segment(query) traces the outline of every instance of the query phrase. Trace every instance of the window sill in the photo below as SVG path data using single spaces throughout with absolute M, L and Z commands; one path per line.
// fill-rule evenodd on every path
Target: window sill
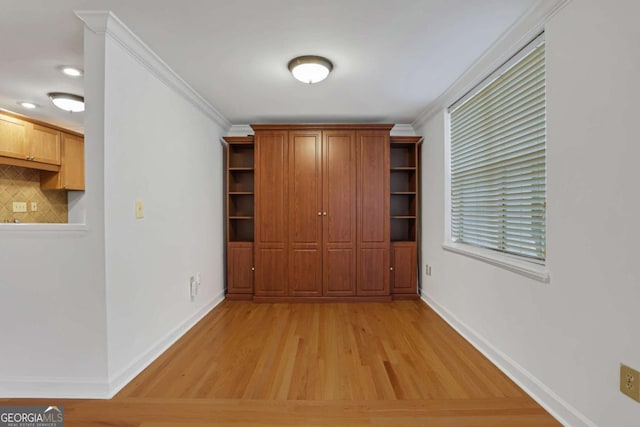
M 450 242 L 446 242 L 441 246 L 444 250 L 473 258 L 504 269 L 547 284 L 550 280 L 550 275 L 548 270 L 545 265 L 537 264 L 533 262 L 524 261 L 508 255 L 499 253 L 485 249 L 473 247 L 469 245 Z

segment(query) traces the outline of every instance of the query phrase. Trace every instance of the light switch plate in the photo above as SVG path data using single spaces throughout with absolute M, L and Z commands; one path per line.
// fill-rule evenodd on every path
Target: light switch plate
M 135 203 L 135 209 L 136 219 L 139 219 L 144 218 L 144 204 L 142 200 L 136 200 Z
M 27 203 L 25 202 L 13 202 L 13 212 L 16 213 L 23 213 L 27 212 Z

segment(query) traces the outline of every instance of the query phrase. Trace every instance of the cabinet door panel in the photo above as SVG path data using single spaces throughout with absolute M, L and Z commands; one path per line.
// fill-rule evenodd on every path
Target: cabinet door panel
M 30 150 L 30 155 L 34 161 L 53 164 L 60 165 L 61 150 L 60 149 L 60 132 L 56 130 L 34 124 L 29 127 L 28 135 Z
M 356 294 L 355 285 L 356 281 L 355 262 L 355 250 L 352 248 L 329 248 L 325 251 L 324 274 L 324 296 L 353 296 Z
M 258 244 L 275 243 L 287 243 L 287 202 L 288 198 L 287 183 L 287 132 L 270 132 L 265 134 L 256 133 L 256 140 L 255 144 L 256 150 L 255 188 L 256 210 L 256 240 Z
M 356 294 L 356 192 L 356 152 L 355 131 L 323 131 L 323 205 L 327 215 L 324 219 L 323 229 L 324 247 L 324 264 L 323 291 L 325 296 L 351 296 Z
M 253 293 L 253 249 L 252 244 L 242 243 L 229 243 L 227 254 L 228 293 Z
M 0 115 L 0 156 L 10 157 L 25 160 L 29 154 L 26 139 L 26 127 L 27 123 L 11 117 Z
M 295 248 L 291 251 L 290 260 L 290 269 L 289 273 L 290 293 L 291 296 L 321 296 L 322 292 L 322 288 L 321 284 L 322 276 L 321 272 L 322 266 L 321 251 L 317 248 Z
M 260 296 L 287 296 L 288 292 L 287 269 L 287 251 L 283 248 L 256 248 L 255 271 L 255 295 Z
M 291 296 L 320 296 L 322 292 L 322 254 L 321 250 L 322 240 L 322 215 L 317 214 L 322 211 L 322 146 L 321 133 L 316 131 L 289 131 L 289 234 L 290 250 L 289 287 Z
M 357 296 L 374 296 L 389 295 L 389 248 L 364 248 L 359 251 L 358 289 Z
M 84 159 L 84 142 L 83 138 L 68 134 L 62 133 L 62 143 L 64 154 L 61 165 L 62 183 L 63 188 L 71 190 L 85 190 Z
M 389 295 L 390 290 L 389 285 L 390 278 L 389 269 L 390 236 L 389 231 L 390 216 L 389 203 L 389 131 L 357 131 L 358 187 L 357 207 L 358 233 L 357 241 L 358 273 L 357 283 L 358 295 Z
M 392 246 L 392 264 L 393 268 L 392 281 L 392 293 L 417 293 L 417 248 L 415 242 L 405 242 L 401 243 L 394 243 Z
M 358 176 L 359 192 L 358 196 L 359 243 L 373 243 L 388 244 L 389 238 L 389 139 L 388 132 L 368 131 L 357 133 L 358 143 Z
M 263 296 L 287 296 L 288 292 L 288 203 L 288 158 L 287 143 L 288 133 L 284 131 L 256 132 L 255 139 L 255 239 L 256 248 L 255 253 L 255 294 Z

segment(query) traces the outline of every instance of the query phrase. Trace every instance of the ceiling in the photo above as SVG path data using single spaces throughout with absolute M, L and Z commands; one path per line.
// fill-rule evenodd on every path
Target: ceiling
M 57 71 L 60 65 L 83 66 L 82 22 L 74 15 L 73 10 L 111 10 L 189 84 L 233 124 L 280 122 L 377 122 L 410 123 L 442 93 L 502 34 L 522 15 L 540 0 L 325 0 L 321 1 L 277 0 L 3 0 L 0 26 L 0 107 L 74 129 L 82 130 L 82 114 L 72 114 L 55 109 L 46 96 L 47 92 L 60 91 L 83 94 L 82 78 L 70 78 Z M 334 70 L 325 82 L 308 86 L 293 79 L 286 66 L 290 58 L 306 54 L 323 55 L 333 62 Z M 36 102 L 41 108 L 27 111 L 16 104 L 23 100 Z

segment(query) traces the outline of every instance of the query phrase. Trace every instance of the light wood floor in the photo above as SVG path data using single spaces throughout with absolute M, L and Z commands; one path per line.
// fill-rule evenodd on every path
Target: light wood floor
M 555 420 L 453 330 L 421 301 L 399 301 L 390 303 L 334 304 L 259 304 L 226 300 L 110 401 L 74 400 L 41 403 L 65 405 L 66 426 L 194 427 L 215 426 L 437 426 L 478 427 L 559 426 Z M 11 400 L 0 403 L 35 403 L 27 400 Z

